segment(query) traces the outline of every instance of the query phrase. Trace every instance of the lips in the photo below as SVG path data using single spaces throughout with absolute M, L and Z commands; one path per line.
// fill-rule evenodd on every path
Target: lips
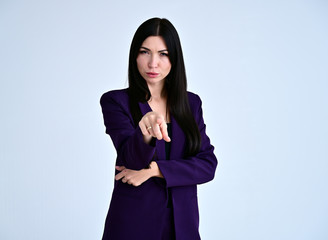
M 150 72 L 146 72 L 147 75 L 152 78 L 156 78 L 159 74 L 160 73 Z

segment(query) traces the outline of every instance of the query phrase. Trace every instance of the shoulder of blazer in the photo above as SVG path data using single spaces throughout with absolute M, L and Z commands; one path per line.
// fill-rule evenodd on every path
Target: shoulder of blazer
M 196 119 L 197 122 L 199 115 L 199 114 L 201 110 L 202 104 L 202 102 L 200 98 L 197 94 L 190 92 L 188 92 L 188 96 L 190 108 L 193 114 Z
M 122 106 L 129 106 L 129 98 L 127 90 L 127 88 L 124 89 L 114 90 L 109 91 L 105 93 L 101 96 L 100 101 L 101 106 L 104 106 L 110 102 L 113 103 L 113 102 Z
M 201 101 L 200 97 L 196 94 L 192 92 L 188 92 L 190 91 L 187 92 L 190 105 L 192 105 L 197 104 L 197 105 L 201 103 Z

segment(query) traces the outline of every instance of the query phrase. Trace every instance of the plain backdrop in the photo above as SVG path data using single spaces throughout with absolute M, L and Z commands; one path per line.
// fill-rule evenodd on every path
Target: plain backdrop
M 208 132 L 220 163 L 214 181 L 199 186 L 200 230 L 203 240 L 274 240 L 278 239 L 319 240 L 328 239 L 328 140 L 328 92 L 328 2 L 324 0 L 222 0 L 212 1 L 172 0 L 162 1 L 58 0 L 46 1 L 0 0 L 0 7 L 0 222 L 0 240 L 92 240 L 101 238 L 114 180 L 114 163 L 116 154 L 110 139 L 105 133 L 99 99 L 105 91 L 127 87 L 127 68 L 129 47 L 135 30 L 143 21 L 156 16 L 168 18 L 177 28 L 182 42 L 189 85 L 188 89 L 199 94 L 203 101 L 204 116 Z

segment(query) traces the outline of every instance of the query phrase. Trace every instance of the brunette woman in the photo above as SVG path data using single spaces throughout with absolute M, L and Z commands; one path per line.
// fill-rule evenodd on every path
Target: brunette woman
M 110 136 L 117 151 L 115 184 L 103 234 L 103 240 L 174 240 L 195 240 L 200 239 L 199 230 L 199 216 L 197 198 L 197 185 L 210 181 L 214 178 L 217 162 L 210 140 L 206 133 L 202 113 L 201 101 L 198 95 L 187 91 L 187 82 L 182 51 L 178 33 L 172 24 L 167 19 L 153 18 L 143 23 L 137 30 L 133 38 L 130 50 L 128 75 L 129 79 L 129 85 L 128 89 L 109 91 L 102 96 L 101 103 L 106 131 Z

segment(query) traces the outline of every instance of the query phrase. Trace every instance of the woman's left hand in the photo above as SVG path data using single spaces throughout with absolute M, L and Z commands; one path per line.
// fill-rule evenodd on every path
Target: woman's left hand
M 121 171 L 115 176 L 115 180 L 120 180 L 121 178 L 123 183 L 127 183 L 134 186 L 139 186 L 150 178 L 153 177 L 159 177 L 163 178 L 163 176 L 160 171 L 156 162 L 152 161 L 150 165 L 150 168 L 148 169 L 134 170 L 128 169 L 123 166 L 116 166 L 116 170 Z

